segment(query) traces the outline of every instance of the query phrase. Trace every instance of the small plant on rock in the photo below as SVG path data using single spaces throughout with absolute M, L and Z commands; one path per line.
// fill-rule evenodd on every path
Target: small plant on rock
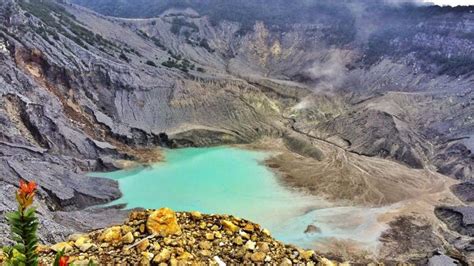
M 4 248 L 4 252 L 7 256 L 7 265 L 17 266 L 26 265 L 38 265 L 38 255 L 36 250 L 37 248 L 38 240 L 37 235 L 38 221 L 35 215 L 36 208 L 31 206 L 33 202 L 37 187 L 36 182 L 31 182 L 27 183 L 21 180 L 19 189 L 16 193 L 16 199 L 18 203 L 18 210 L 5 215 L 11 230 L 12 238 L 16 243 L 13 247 L 8 247 Z
M 60 251 L 56 254 L 54 264 L 53 262 L 53 266 L 66 266 L 70 265 L 69 261 L 69 257 L 64 255 L 64 250 Z

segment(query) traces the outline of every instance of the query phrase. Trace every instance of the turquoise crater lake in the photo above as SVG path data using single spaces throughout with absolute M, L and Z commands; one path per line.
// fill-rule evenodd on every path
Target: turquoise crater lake
M 105 173 L 94 173 L 90 175 L 113 179 L 118 181 L 123 197 L 109 204 L 126 204 L 128 209 L 139 207 L 152 209 L 167 207 L 177 211 L 198 211 L 211 214 L 229 214 L 256 222 L 269 229 L 277 239 L 309 248 L 325 238 L 352 238 L 354 232 L 358 232 L 361 239 L 354 240 L 364 240 L 371 244 L 375 242 L 380 230 L 367 229 L 368 234 L 363 233 L 368 224 L 375 224 L 376 217 L 363 215 L 356 224 L 349 225 L 345 224 L 338 226 L 332 218 L 339 220 L 347 214 L 361 212 L 351 207 L 343 208 L 336 208 L 327 202 L 316 197 L 293 190 L 280 184 L 276 175 L 262 163 L 271 153 L 247 150 L 224 146 L 209 148 L 188 148 L 165 151 L 165 161 L 148 167 Z M 323 231 L 317 234 L 305 234 L 306 227 L 311 224 L 315 225 Z M 367 214 L 371 210 L 362 210 Z
M 178 211 L 187 211 L 196 210 L 205 213 L 211 213 L 230 214 L 259 222 L 274 220 L 276 224 L 283 219 L 292 217 L 304 207 L 310 207 L 311 203 L 308 197 L 292 191 L 280 185 L 274 174 L 261 163 L 270 154 L 263 152 L 252 151 L 228 147 L 214 147 L 212 148 L 190 148 L 170 150 L 165 151 L 165 162 L 159 163 L 149 167 L 94 175 L 113 179 L 118 181 L 123 197 L 111 204 L 126 204 L 129 209 L 138 207 L 147 208 L 153 208 L 168 207 Z

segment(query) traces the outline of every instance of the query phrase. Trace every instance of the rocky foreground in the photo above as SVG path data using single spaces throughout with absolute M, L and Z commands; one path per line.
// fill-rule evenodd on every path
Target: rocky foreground
M 269 231 L 254 223 L 230 215 L 205 215 L 198 212 L 180 212 L 176 213 L 169 209 L 164 208 L 159 210 L 135 211 L 130 213 L 128 221 L 122 225 L 99 230 L 83 235 L 76 234 L 69 237 L 68 241 L 49 246 L 40 247 L 40 262 L 47 265 L 51 265 L 57 252 L 63 250 L 71 263 L 75 265 L 87 265 L 91 260 L 94 264 L 105 265 L 172 265 L 195 264 L 201 265 L 244 264 L 274 264 L 285 265 L 300 264 L 317 265 L 338 265 L 317 255 L 311 250 L 305 250 L 289 245 L 285 245 L 272 238 Z M 0 265 L 3 259 L 0 255 Z

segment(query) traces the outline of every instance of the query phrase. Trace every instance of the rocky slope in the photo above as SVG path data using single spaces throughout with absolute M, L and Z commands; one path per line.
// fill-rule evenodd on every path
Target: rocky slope
M 40 246 L 40 262 L 50 265 L 54 260 L 56 252 L 63 250 L 71 263 L 75 265 L 86 265 L 91 261 L 96 264 L 103 265 L 216 265 L 223 262 L 230 265 L 245 264 L 268 264 L 291 265 L 297 264 L 320 265 L 334 265 L 331 261 L 323 257 L 316 255 L 314 251 L 301 249 L 280 243 L 272 238 L 269 231 L 251 222 L 236 217 L 223 215 L 205 215 L 198 212 L 184 213 L 175 213 L 169 209 L 164 208 L 156 211 L 135 211 L 130 213 L 128 221 L 122 225 L 114 226 L 82 235 L 76 234 L 70 236 L 67 242 L 62 242 L 49 246 Z M 0 264 L 3 259 L 0 255 Z
M 87 177 L 86 172 L 116 169 L 130 161 L 148 162 L 160 160 L 159 147 L 203 146 L 236 143 L 252 143 L 265 137 L 282 139 L 290 161 L 297 157 L 299 168 L 285 167 L 285 159 L 280 164 L 284 175 L 291 176 L 297 170 L 310 178 L 296 178 L 293 183 L 335 200 L 343 200 L 371 206 L 422 198 L 423 213 L 428 212 L 434 217 L 433 205 L 442 203 L 462 205 L 447 194 L 445 175 L 466 182 L 452 189 L 469 206 L 469 183 L 474 174 L 471 139 L 474 128 L 473 63 L 474 14 L 468 9 L 371 6 L 370 1 L 332 6 L 330 1 L 316 1 L 317 5 L 303 10 L 297 5 L 288 11 L 276 2 L 273 17 L 289 19 L 277 22 L 271 17 L 254 17 L 263 5 L 248 7 L 241 1 L 232 9 L 205 1 L 195 1 L 212 8 L 202 10 L 194 6 L 168 6 L 153 9 L 140 20 L 132 8 L 110 9 L 131 11 L 130 19 L 107 17 L 64 1 L 5 0 L 0 3 L 0 190 L 0 211 L 2 215 L 14 207 L 14 187 L 20 177 L 40 183 L 42 240 L 49 243 L 59 241 L 72 232 L 102 227 L 111 222 L 109 216 L 120 220 L 125 214 L 115 209 L 107 209 L 108 216 L 86 208 L 121 196 L 115 182 Z M 464 239 L 466 230 L 457 215 L 466 217 L 473 211 L 471 206 L 445 208 L 436 215 L 446 221 L 454 231 L 443 237 L 452 244 L 457 233 L 463 240 L 457 249 L 472 257 L 472 243 Z M 93 3 L 113 8 L 113 2 L 75 1 L 109 15 L 126 15 L 103 10 Z M 244 23 L 222 12 L 219 7 L 250 15 Z M 316 168 L 324 170 L 322 175 L 314 174 Z M 290 11 L 301 16 L 284 16 Z M 245 8 L 255 8 L 257 12 L 249 13 Z M 130 4 L 134 1 L 113 1 Z
M 277 10 L 267 10 L 264 3 L 257 1 L 249 3 L 243 2 L 236 12 L 248 11 L 252 15 L 231 19 L 232 15 L 217 15 L 220 6 L 211 1 L 181 3 L 198 10 L 191 14 L 179 10 L 169 14 L 163 11 L 173 3 L 151 3 L 152 8 L 140 11 L 140 5 L 129 6 L 130 2 L 84 1 L 77 2 L 109 15 L 139 17 L 161 17 L 139 20 L 112 20 L 142 34 L 172 52 L 167 55 L 152 55 L 161 62 L 174 55 L 180 55 L 213 74 L 228 74 L 242 78 L 279 102 L 285 103 L 278 113 L 289 111 L 297 130 L 330 141 L 341 138 L 351 151 L 366 155 L 393 159 L 416 168 L 434 165 L 441 173 L 461 179 L 472 179 L 472 158 L 462 139 L 469 138 L 473 129 L 472 84 L 473 63 L 472 16 L 468 8 L 442 9 L 431 7 L 387 7 L 367 1 L 357 1 L 353 6 L 314 0 L 308 9 L 297 5 L 285 12 L 279 8 L 285 4 L 276 1 L 273 6 Z M 322 109 L 320 101 L 305 97 L 310 92 L 329 94 Z M 341 20 L 355 22 L 350 29 L 340 29 Z M 273 12 L 284 21 L 273 20 L 262 14 Z M 100 33 L 113 38 L 114 34 L 109 26 Z M 300 17 L 286 17 L 278 12 L 300 13 Z M 93 18 L 83 14 L 77 16 L 86 23 Z M 380 27 L 377 21 L 388 20 L 389 27 Z M 328 18 L 327 9 L 335 10 L 336 14 Z M 284 82 L 282 90 L 278 88 L 274 82 Z M 236 1 L 226 1 L 221 6 L 232 5 Z M 299 95 L 288 90 L 295 85 Z M 250 26 L 242 35 L 242 26 Z M 318 17 L 312 20 L 307 18 L 310 14 Z

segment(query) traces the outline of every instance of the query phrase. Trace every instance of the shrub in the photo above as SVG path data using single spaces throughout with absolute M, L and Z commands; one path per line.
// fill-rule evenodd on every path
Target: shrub
M 127 62 L 129 62 L 130 61 L 128 57 L 122 52 L 121 53 L 119 56 L 119 58 Z
M 59 40 L 59 33 L 72 40 L 84 48 L 88 49 L 86 43 L 93 46 L 94 45 L 102 46 L 106 48 L 115 49 L 117 48 L 115 44 L 98 34 L 95 34 L 89 30 L 83 27 L 76 21 L 74 16 L 70 14 L 61 6 L 54 1 L 50 0 L 32 1 L 20 0 L 19 3 L 21 8 L 40 19 L 45 25 L 53 29 L 48 29 L 48 33 L 53 35 L 54 40 Z M 46 39 L 44 34 L 41 36 Z
M 187 59 L 182 59 L 184 60 L 178 59 L 167 58 L 169 59 L 161 64 L 164 66 L 170 68 L 176 68 L 181 70 L 182 71 L 187 73 L 190 69 L 193 70 L 194 70 L 195 66 L 194 64 L 190 64 L 192 63 Z
M 18 210 L 10 213 L 6 215 L 7 220 L 12 234 L 12 239 L 17 243 L 12 247 L 8 247 L 4 248 L 4 251 L 7 256 L 7 265 L 38 265 L 38 255 L 36 250 L 37 248 L 38 240 L 37 235 L 38 221 L 35 215 L 36 209 L 35 207 L 31 207 L 36 192 L 37 186 L 35 182 L 25 183 L 22 179 L 20 182 L 20 186 L 16 194 L 16 198 L 18 205 Z
M 22 180 L 20 180 L 19 188 L 16 193 L 16 198 L 18 205 L 18 210 L 7 214 L 6 218 L 11 230 L 12 238 L 16 243 L 13 247 L 4 247 L 3 250 L 6 255 L 6 266 L 35 266 L 39 265 L 37 249 L 38 240 L 37 235 L 37 231 L 39 223 L 37 217 L 35 216 L 36 208 L 32 206 L 37 187 L 36 183 L 34 181 L 27 183 Z M 69 257 L 64 256 L 64 250 L 57 252 L 53 266 L 66 266 L 73 265 L 69 263 Z M 93 266 L 95 265 L 92 260 L 87 264 Z
M 150 60 L 148 60 L 147 59 L 146 64 L 154 67 L 157 67 L 157 65 L 155 64 L 156 63 Z

